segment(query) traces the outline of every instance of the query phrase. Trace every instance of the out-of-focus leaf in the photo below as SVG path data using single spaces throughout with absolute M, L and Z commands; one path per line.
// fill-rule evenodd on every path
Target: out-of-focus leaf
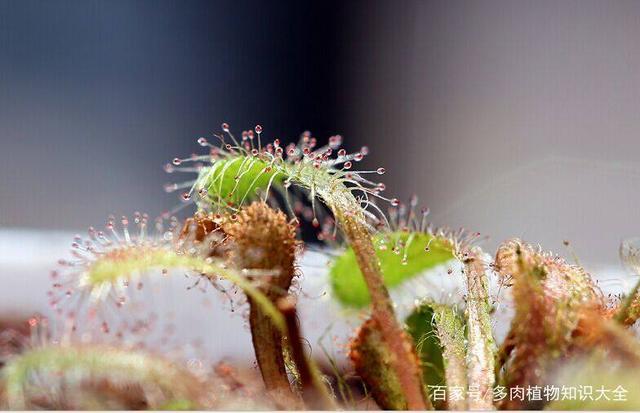
M 380 262 L 385 284 L 389 289 L 401 284 L 405 281 L 417 276 L 425 271 L 452 260 L 454 256 L 451 247 L 446 243 L 426 233 L 397 232 L 389 234 L 375 236 L 376 253 Z M 361 273 L 353 250 L 349 247 L 334 261 L 330 271 L 330 280 L 336 297 L 345 306 L 360 308 L 369 304 L 370 298 L 365 282 Z M 428 246 L 428 250 L 424 250 Z

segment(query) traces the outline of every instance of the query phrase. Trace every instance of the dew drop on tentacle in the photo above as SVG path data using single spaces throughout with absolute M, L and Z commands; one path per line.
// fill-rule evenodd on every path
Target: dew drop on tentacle
M 222 127 L 221 125 L 223 131 L 227 133 L 228 133 L 230 129 L 229 124 L 225 122 L 226 123 L 222 123 Z
M 400 201 L 396 198 L 392 198 L 390 201 L 390 204 L 395 207 L 399 206 L 400 205 Z
M 382 167 L 378 167 L 380 168 L 377 168 L 376 173 L 379 175 L 383 175 L 384 173 L 385 175 L 386 169 Z
M 203 147 L 208 145 L 208 140 L 204 137 L 200 137 L 197 141 L 200 146 L 204 146 Z
M 177 158 L 177 157 L 172 160 L 173 165 L 177 166 L 181 164 L 182 162 L 181 158 Z

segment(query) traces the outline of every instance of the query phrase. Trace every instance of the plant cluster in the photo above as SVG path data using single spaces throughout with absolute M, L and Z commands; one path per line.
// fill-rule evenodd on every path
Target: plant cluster
M 622 406 L 594 400 L 496 399 L 495 389 L 531 388 L 552 384 L 603 385 L 622 380 L 630 389 L 639 384 L 627 367 L 640 365 L 640 345 L 632 329 L 640 314 L 640 287 L 621 297 L 606 297 L 586 270 L 516 238 L 502 243 L 492 258 L 480 248 L 480 234 L 434 227 L 427 222 L 428 210 L 418 211 L 416 198 L 406 204 L 384 195 L 385 185 L 370 178 L 384 174 L 386 169 L 359 170 L 354 166 L 366 156 L 368 148 L 347 154 L 340 136 L 333 136 L 323 147 L 306 131 L 297 144 L 281 145 L 280 141 L 264 142 L 260 125 L 235 137 L 225 123 L 221 133 L 197 141 L 208 152 L 175 159 L 164 167 L 168 173 L 196 173 L 195 179 L 166 185 L 167 192 L 180 191 L 181 207 L 154 220 L 137 212 L 132 219 L 110 217 L 104 230 L 89 228 L 88 236 L 73 239 L 70 259 L 61 260 L 53 273 L 49 300 L 57 316 L 53 323 L 39 316 L 29 320 L 30 332 L 6 330 L 0 337 L 0 407 L 11 409 L 243 409 L 322 410 L 349 409 L 363 406 L 354 389 L 383 409 L 434 409 L 471 410 L 549 408 L 640 408 L 640 396 L 634 395 Z M 231 366 L 220 364 L 194 371 L 177 356 L 163 354 L 144 343 L 157 320 L 136 314 L 135 305 L 145 283 L 158 282 L 179 270 L 225 295 L 233 288 L 244 293 L 248 324 L 261 380 L 260 384 L 244 378 Z M 302 271 L 297 261 L 304 247 L 298 228 L 308 221 L 331 258 L 328 276 L 333 298 L 342 306 L 358 310 L 367 318 L 354 333 L 347 352 L 354 372 L 350 385 L 334 362 L 334 372 L 323 371 L 310 355 L 298 317 L 296 281 Z M 504 340 L 495 339 L 496 312 L 506 294 L 513 298 L 512 323 Z M 640 253 L 631 241 L 622 244 L 621 257 L 635 274 L 640 270 Z M 459 294 L 442 296 L 428 286 L 435 278 L 460 284 Z M 434 398 L 435 387 L 461 388 L 461 398 Z M 178 218 L 178 210 L 195 203 L 194 215 Z M 404 289 L 412 292 L 408 305 L 393 294 Z M 400 318 L 400 307 L 410 315 Z

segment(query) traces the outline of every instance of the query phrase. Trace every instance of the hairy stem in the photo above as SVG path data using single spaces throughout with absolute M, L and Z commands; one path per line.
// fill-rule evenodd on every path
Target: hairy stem
M 468 350 L 467 355 L 468 383 L 478 386 L 480 397 L 469 399 L 469 409 L 476 410 L 485 410 L 494 409 L 492 392 L 495 381 L 494 366 L 495 361 L 496 347 L 492 331 L 490 315 L 491 305 L 489 300 L 488 281 L 485 270 L 485 264 L 481 256 L 481 250 L 477 248 L 466 250 L 464 260 L 467 288 L 467 300 L 466 313 L 468 333 Z
M 302 391 L 302 397 L 307 407 L 313 410 L 335 410 L 336 406 L 324 383 L 320 372 L 315 363 L 306 355 L 302 345 L 303 341 L 298 322 L 295 300 L 291 296 L 279 299 L 277 304 L 286 321 L 287 327 L 287 336 L 289 340 L 292 356 L 299 374 Z
M 297 409 L 301 408 L 299 397 L 293 393 L 288 378 L 283 353 L 282 341 L 283 337 L 268 315 L 265 314 L 261 307 L 250 299 L 249 301 L 250 307 L 249 321 L 255 355 L 265 387 L 272 397 L 277 406 L 282 409 Z
M 444 364 L 445 380 L 448 387 L 458 387 L 463 389 L 467 389 L 467 370 L 465 360 L 465 347 L 464 326 L 457 313 L 453 308 L 443 305 L 434 305 L 434 323 L 436 328 L 436 332 L 440 342 Z M 446 406 L 450 410 L 465 410 L 468 408 L 466 400 L 449 399 Z
M 384 284 L 374 246 L 368 231 L 361 221 L 341 210 L 333 209 L 338 221 L 342 223 L 342 228 L 357 258 L 358 263 L 371 296 L 372 310 L 372 316 L 380 330 L 381 335 L 391 354 L 390 361 L 393 369 L 403 390 L 409 410 L 424 410 L 431 407 L 429 399 L 424 396 L 421 371 L 415 353 L 414 345 L 399 324 L 395 316 L 391 300 Z

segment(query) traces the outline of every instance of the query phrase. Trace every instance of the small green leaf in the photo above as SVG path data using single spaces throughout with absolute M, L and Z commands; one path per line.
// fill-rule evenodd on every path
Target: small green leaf
M 393 232 L 395 233 L 375 236 L 376 254 L 379 260 L 385 284 L 389 288 L 400 285 L 405 281 L 419 275 L 427 270 L 452 260 L 454 256 L 451 248 L 444 242 L 426 233 Z M 343 254 L 334 261 L 330 271 L 330 280 L 336 297 L 345 306 L 360 308 L 369 304 L 370 296 L 361 272 L 357 263 L 354 250 L 350 246 Z M 428 245 L 429 249 L 425 250 Z

